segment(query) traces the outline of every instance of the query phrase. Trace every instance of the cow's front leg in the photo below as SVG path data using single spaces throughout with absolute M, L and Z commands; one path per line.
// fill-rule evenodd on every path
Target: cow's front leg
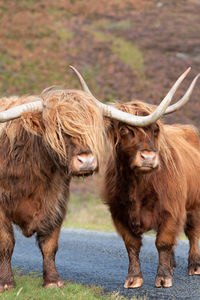
M 43 256 L 43 286 L 46 287 L 62 287 L 64 284 L 62 280 L 60 278 L 55 266 L 55 257 L 58 247 L 58 240 L 60 231 L 60 227 L 58 227 L 48 235 L 46 235 L 38 233 L 37 238 L 39 246 Z
M 13 252 L 14 246 L 15 243 L 13 230 L 12 225 L 8 218 L 7 219 L 4 213 L 0 207 L 0 293 L 1 293 L 5 290 L 10 290 L 15 287 L 14 286 L 14 279 L 11 267 L 11 257 Z
M 179 232 L 177 226 L 178 222 L 177 222 L 173 219 L 171 217 L 167 217 L 160 227 L 157 235 L 156 242 L 156 246 L 158 251 L 159 259 L 159 264 L 158 266 L 156 279 L 155 286 L 158 287 L 162 287 L 162 286 L 166 288 L 172 286 L 173 272 L 175 266 L 176 266 L 175 262 L 174 253 L 174 246 L 176 243 L 177 232 Z
M 173 272 L 176 266 L 176 260 L 175 259 L 174 246 L 171 252 L 170 259 L 170 264 L 172 271 Z
M 115 220 L 114 221 L 117 230 L 122 237 L 124 241 L 128 254 L 129 260 L 129 264 L 128 273 L 124 286 L 124 288 L 137 288 L 142 286 L 143 282 L 143 278 L 140 265 L 139 256 L 140 249 L 142 244 L 140 236 L 133 235 L 132 233 L 119 222 Z

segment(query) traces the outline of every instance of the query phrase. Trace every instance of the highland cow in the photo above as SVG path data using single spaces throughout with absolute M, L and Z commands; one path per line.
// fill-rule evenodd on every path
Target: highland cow
M 101 111 L 91 97 L 82 91 L 46 89 L 39 97 L 34 96 L 1 98 L 0 122 L 7 122 L 0 125 L 0 241 L 0 292 L 12 289 L 15 285 L 10 263 L 15 243 L 12 223 L 17 224 L 25 236 L 29 237 L 36 233 L 37 240 L 43 257 L 43 285 L 47 287 L 54 286 L 59 287 L 63 285 L 55 266 L 55 256 L 57 251 L 60 228 L 66 213 L 66 207 L 69 196 L 69 187 L 72 176 L 89 175 L 97 170 L 101 159 L 104 134 L 104 125 Z
M 129 263 L 128 275 L 124 287 L 128 288 L 136 288 L 142 286 L 143 278 L 140 266 L 139 254 L 142 243 L 142 234 L 150 230 L 157 231 L 156 242 L 159 258 L 155 287 L 171 287 L 173 272 L 175 265 L 174 248 L 178 236 L 183 227 L 190 243 L 188 263 L 188 275 L 200 274 L 200 255 L 198 247 L 198 242 L 200 234 L 200 183 L 199 179 L 200 169 L 200 145 L 198 135 L 195 129 L 189 126 L 179 125 L 163 125 L 162 121 L 158 120 L 146 122 L 146 118 L 156 111 L 155 106 L 136 101 L 126 103 L 114 105 L 115 120 L 111 114 L 107 122 L 108 137 L 111 143 L 112 151 L 108 159 L 105 176 L 103 193 L 105 202 L 108 206 L 116 229 L 123 239 L 128 253 Z M 184 96 L 179 102 L 167 108 L 166 113 L 170 113 L 179 108 L 187 102 L 198 77 L 197 76 Z M 172 96 L 178 86 L 189 70 L 180 77 L 166 97 Z M 90 92 L 79 73 L 75 70 L 85 90 Z M 120 119 L 116 117 L 117 111 L 123 111 Z M 131 121 L 126 122 L 126 116 L 135 118 Z

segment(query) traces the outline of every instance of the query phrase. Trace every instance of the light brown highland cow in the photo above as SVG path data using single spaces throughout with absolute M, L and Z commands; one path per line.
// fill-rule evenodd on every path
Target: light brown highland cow
M 89 175 L 97 170 L 102 154 L 104 131 L 102 113 L 94 101 L 83 91 L 47 89 L 40 97 L 14 97 L 1 99 L 0 114 L 0 122 L 7 122 L 0 125 L 0 255 L 0 292 L 12 289 L 15 285 L 10 263 L 15 242 L 12 223 L 18 225 L 25 236 L 29 237 L 35 233 L 43 258 L 43 283 L 45 287 L 54 286 L 60 287 L 64 284 L 59 277 L 55 265 L 55 256 L 57 251 L 60 228 L 66 213 L 66 207 L 69 196 L 69 188 L 71 177 L 75 175 Z
M 129 265 L 128 274 L 124 288 L 137 288 L 143 284 L 143 278 L 140 266 L 139 254 L 142 243 L 142 234 L 150 230 L 157 231 L 156 242 L 159 258 L 155 287 L 172 287 L 172 276 L 175 265 L 174 248 L 178 236 L 183 227 L 190 243 L 188 266 L 189 275 L 200 274 L 200 255 L 198 245 L 200 234 L 200 145 L 198 136 L 195 129 L 189 126 L 179 125 L 163 125 L 159 118 L 153 119 L 152 115 L 158 110 L 154 106 L 137 101 L 133 101 L 122 104 L 116 104 L 111 108 L 98 105 L 107 111 L 107 132 L 112 148 L 112 152 L 108 159 L 104 183 L 104 199 L 110 210 L 113 221 L 117 230 L 123 239 L 129 256 Z M 176 110 L 186 103 L 198 77 L 197 76 L 184 96 L 179 102 L 167 108 L 164 113 L 170 113 Z M 189 70 L 187 70 L 177 81 L 163 101 L 173 96 L 174 92 Z M 85 90 L 90 92 L 80 74 L 75 70 Z M 97 103 L 97 99 L 93 97 Z

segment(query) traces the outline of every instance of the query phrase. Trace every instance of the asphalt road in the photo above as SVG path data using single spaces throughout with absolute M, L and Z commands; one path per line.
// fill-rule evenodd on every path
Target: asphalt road
M 59 242 L 59 248 L 56 258 L 56 263 L 60 276 L 65 280 L 87 284 L 100 286 L 104 288 L 105 292 L 115 292 L 119 291 L 121 295 L 130 297 L 135 296 L 145 296 L 149 299 L 190 299 L 195 300 L 200 299 L 200 276 L 187 276 L 187 263 L 188 241 L 180 241 L 176 249 L 176 255 L 177 267 L 174 273 L 174 282 L 173 287 L 167 289 L 154 287 L 154 283 L 157 266 L 157 252 L 154 243 L 154 237 L 145 236 L 143 240 L 143 245 L 140 257 L 144 279 L 143 287 L 138 289 L 132 289 L 128 290 L 123 288 L 124 281 L 127 274 L 128 262 L 127 254 L 122 240 L 115 234 L 92 231 L 81 230 L 62 229 Z M 42 272 L 42 258 L 34 237 L 25 239 L 19 231 L 16 231 L 16 244 L 12 260 L 12 266 L 17 266 L 25 272 L 36 271 Z

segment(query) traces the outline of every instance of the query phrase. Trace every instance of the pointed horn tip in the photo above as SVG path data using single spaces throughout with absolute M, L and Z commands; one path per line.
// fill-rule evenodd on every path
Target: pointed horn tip
M 200 77 L 200 73 L 199 72 L 193 80 L 191 84 L 193 86 L 193 88 L 196 83 L 199 77 Z
M 69 67 L 71 69 L 75 72 L 78 70 L 74 69 L 76 68 L 71 65 L 68 65 L 67 67 L 67 71 Z
M 200 73 L 199 72 L 195 78 L 196 80 L 200 77 Z
M 78 70 L 74 67 L 74 66 L 70 65 L 69 66 L 75 73 L 78 77 L 80 81 L 82 78 L 82 77 Z
M 71 70 L 76 70 L 74 66 L 70 65 L 69 64 L 69 68 L 73 69 Z
M 188 67 L 184 73 L 181 75 L 185 75 L 185 76 L 191 71 L 191 67 Z

